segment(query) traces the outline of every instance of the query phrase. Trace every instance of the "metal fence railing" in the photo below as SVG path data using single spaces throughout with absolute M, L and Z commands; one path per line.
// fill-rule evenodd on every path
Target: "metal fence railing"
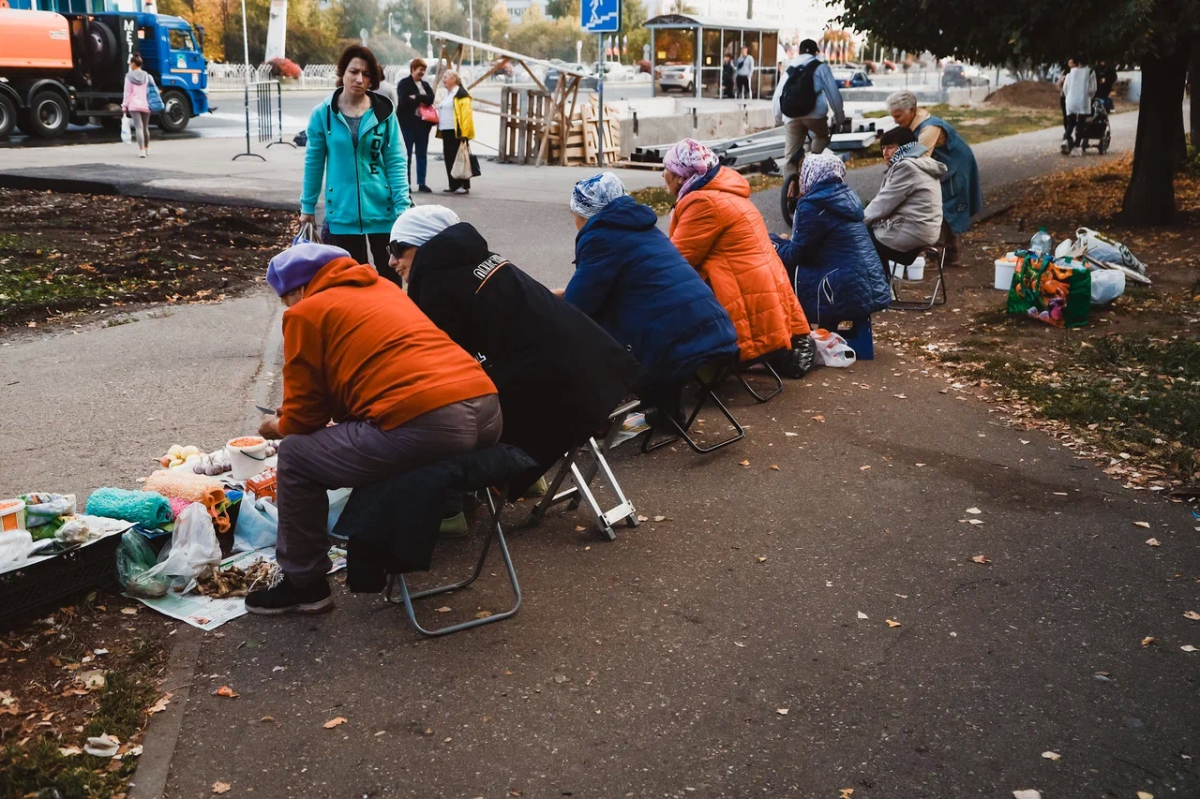
M 258 144 L 267 143 L 267 149 L 276 145 L 286 145 L 295 148 L 294 144 L 283 140 L 282 94 L 280 82 L 276 80 L 269 80 L 244 84 L 246 147 L 246 152 L 235 155 L 233 160 L 243 157 L 257 157 L 265 161 L 265 157 L 260 154 L 252 152 L 251 136 L 253 108 L 253 126 L 256 130 Z

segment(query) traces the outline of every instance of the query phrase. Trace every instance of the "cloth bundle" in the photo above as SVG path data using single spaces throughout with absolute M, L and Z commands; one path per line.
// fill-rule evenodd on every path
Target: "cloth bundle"
M 89 496 L 86 506 L 86 513 L 90 515 L 129 521 L 149 529 L 157 529 L 172 522 L 174 518 L 168 500 L 161 494 L 150 491 L 132 491 L 123 489 L 106 487 L 98 489 Z
M 56 532 L 64 523 L 64 517 L 76 514 L 76 498 L 74 494 L 60 494 L 44 492 L 35 492 L 18 497 L 26 503 L 26 527 L 30 530 L 34 541 L 53 537 Z
M 230 528 L 230 520 L 227 512 L 230 503 L 220 482 L 212 477 L 179 471 L 161 470 L 153 473 L 145 482 L 145 488 L 172 500 L 176 499 L 186 501 L 179 506 L 179 513 L 189 504 L 195 502 L 203 505 L 212 519 L 217 532 L 222 533 L 228 532 Z

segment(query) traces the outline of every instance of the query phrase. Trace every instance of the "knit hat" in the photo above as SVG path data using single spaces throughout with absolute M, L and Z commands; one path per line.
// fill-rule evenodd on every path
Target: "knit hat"
M 336 259 L 350 257 L 350 253 L 341 248 L 327 245 L 307 242 L 293 245 L 271 259 L 267 273 L 267 281 L 280 297 L 294 290 L 307 285 L 324 266 Z
M 819 154 L 810 154 L 804 158 L 801 165 L 799 178 L 802 193 L 807 193 L 814 186 L 824 181 L 834 179 L 841 181 L 846 173 L 845 164 L 839 157 L 829 152 L 823 152 Z
M 401 242 L 407 245 L 418 247 L 422 246 L 435 236 L 450 227 L 459 224 L 461 220 L 455 212 L 443 206 L 438 205 L 412 206 L 396 220 L 390 233 L 389 242 Z
M 615 200 L 627 194 L 625 187 L 619 178 L 613 172 L 605 172 L 575 183 L 570 204 L 572 212 L 587 220 L 601 211 Z

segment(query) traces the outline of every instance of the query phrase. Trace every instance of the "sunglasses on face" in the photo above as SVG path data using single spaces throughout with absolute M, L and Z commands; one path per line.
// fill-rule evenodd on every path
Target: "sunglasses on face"
M 391 255 L 400 260 L 404 255 L 405 251 L 412 246 L 400 241 L 392 241 L 388 243 L 388 250 Z

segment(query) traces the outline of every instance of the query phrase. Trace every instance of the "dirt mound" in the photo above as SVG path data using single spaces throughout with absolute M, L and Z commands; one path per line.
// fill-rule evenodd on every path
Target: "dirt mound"
M 1052 110 L 1060 107 L 1060 91 L 1054 83 L 1041 81 L 1021 81 L 1003 87 L 988 95 L 984 102 L 988 105 Z

